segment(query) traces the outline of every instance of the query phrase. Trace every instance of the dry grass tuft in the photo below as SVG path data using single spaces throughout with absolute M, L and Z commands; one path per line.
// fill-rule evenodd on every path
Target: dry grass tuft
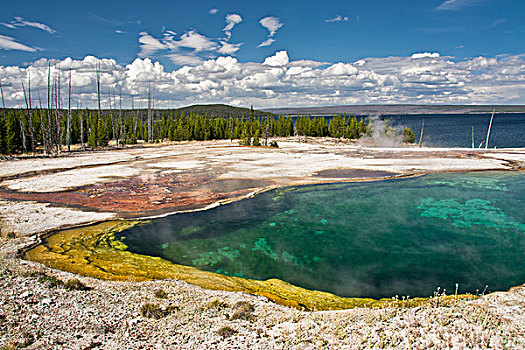
M 166 307 L 162 307 L 156 303 L 147 302 L 142 305 L 139 311 L 141 316 L 149 318 L 159 319 L 167 316 L 174 313 L 179 310 L 178 306 L 171 305 Z
M 162 289 L 157 289 L 159 290 L 156 290 L 154 295 L 155 295 L 156 298 L 162 299 L 166 299 L 168 297 L 168 293 Z
M 237 331 L 232 328 L 228 326 L 223 326 L 225 327 L 221 327 L 217 332 L 217 334 L 225 338 L 231 337 L 237 333 Z
M 253 317 L 252 313 L 253 313 L 255 309 L 253 305 L 250 303 L 246 301 L 240 301 L 235 304 L 234 308 L 234 312 L 230 318 L 232 320 L 240 319 L 249 320 Z

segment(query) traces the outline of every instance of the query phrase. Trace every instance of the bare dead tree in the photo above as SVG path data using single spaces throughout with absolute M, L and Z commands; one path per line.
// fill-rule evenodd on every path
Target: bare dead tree
M 66 127 L 66 137 L 67 149 L 69 153 L 70 151 L 71 137 L 71 92 L 72 72 L 70 68 L 69 73 L 69 77 L 68 106 L 68 111 Z
M 80 129 L 80 136 L 81 150 L 84 151 L 84 139 L 83 120 L 83 116 L 82 105 L 82 101 L 79 110 Z
M 4 96 L 2 85 L 0 80 L 0 91 L 2 100 L 3 112 L 3 120 L 5 123 L 6 119 L 6 112 Z
M 28 110 L 28 115 L 29 121 L 28 119 L 30 137 L 31 143 L 31 149 L 34 153 L 36 151 L 35 140 L 34 136 L 33 117 L 32 103 L 31 88 L 31 79 L 30 72 L 28 69 L 28 101 L 26 101 L 26 108 L 27 106 L 27 102 L 29 103 Z
M 136 135 L 137 126 L 138 126 L 137 118 L 135 114 L 134 105 L 134 97 L 132 94 L 132 120 L 133 134 Z
M 489 141 L 490 134 L 492 125 L 493 119 L 495 112 L 495 108 L 494 108 L 492 113 L 489 125 L 486 139 L 485 148 L 486 149 L 488 149 Z
M 57 98 L 56 89 L 56 72 L 53 72 L 52 80 L 51 93 L 52 102 L 51 105 L 52 114 L 53 126 L 51 129 L 53 133 L 52 137 L 53 147 L 54 152 L 56 155 L 57 151 L 56 128 Z
M 119 84 L 119 126 L 120 124 L 119 136 L 117 139 L 117 147 L 119 144 L 118 142 L 119 138 L 120 138 L 124 140 L 123 130 L 122 111 L 122 86 L 123 85 Z
M 0 80 L 0 91 L 2 100 L 3 110 L 3 118 L 4 122 L 6 120 L 5 105 L 4 95 L 2 85 Z
M 101 100 L 100 81 L 101 76 L 100 59 L 99 61 L 98 59 L 96 68 L 97 82 L 97 89 L 98 105 L 98 109 L 99 117 L 100 119 L 102 114 L 101 111 Z
M 26 92 L 25 86 L 23 80 L 22 83 L 23 90 L 26 106 L 26 112 L 28 116 L 29 122 L 30 125 L 32 121 L 31 114 L 31 110 L 29 105 L 28 98 Z M 34 153 L 35 147 L 33 135 L 31 128 L 32 127 L 29 127 L 31 144 L 31 149 Z
M 44 124 L 43 110 L 42 106 L 42 102 L 41 98 L 40 89 L 37 89 L 38 92 L 39 106 L 40 107 L 39 112 L 40 118 L 42 142 L 44 155 L 48 155 L 48 150 L 46 131 Z
M 21 114 L 19 119 L 20 123 L 20 129 L 22 140 L 23 153 L 26 153 L 27 155 L 27 144 L 25 132 L 25 123 L 24 119 L 25 119 L 23 114 Z
M 47 99 L 48 104 L 47 117 L 48 121 L 47 126 L 47 133 L 48 141 L 47 143 L 48 147 L 48 151 L 51 152 L 52 146 L 52 142 L 51 121 L 51 64 L 49 61 L 48 66 L 48 86 L 47 90 L 48 94 Z
M 148 91 L 148 115 L 147 113 L 148 122 L 147 127 L 148 125 L 148 142 L 152 142 L 152 110 L 151 112 L 152 105 L 152 101 L 151 86 L 150 84 Z
M 24 114 L 21 114 L 19 120 L 20 126 L 20 130 L 22 141 L 22 143 L 23 153 L 27 153 L 27 144 L 25 130 L 25 118 Z M 22 85 L 25 95 L 25 89 L 23 81 L 22 80 Z
M 116 142 L 118 146 L 118 136 L 116 136 L 116 126 L 114 116 L 113 117 L 112 100 L 111 91 L 109 87 L 108 88 L 109 107 L 109 108 L 111 124 L 112 124 L 112 134 L 113 138 L 116 138 Z
M 56 147 L 57 153 L 61 153 L 61 141 L 62 143 L 61 136 L 61 97 L 61 87 L 60 66 L 58 63 L 57 72 L 55 78 L 55 117 L 56 137 L 55 139 L 56 143 Z

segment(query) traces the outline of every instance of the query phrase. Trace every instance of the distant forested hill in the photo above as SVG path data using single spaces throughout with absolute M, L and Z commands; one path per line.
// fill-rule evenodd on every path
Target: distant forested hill
M 204 116 L 204 115 L 220 117 L 232 117 L 236 118 L 243 117 L 247 117 L 251 116 L 251 109 L 249 108 L 234 107 L 232 106 L 221 104 L 208 104 L 206 105 L 194 105 L 175 109 L 173 110 L 179 114 L 183 111 L 185 115 L 188 115 L 193 112 L 193 113 Z M 273 116 L 273 113 L 269 112 L 265 112 L 257 110 L 252 110 L 255 117 Z

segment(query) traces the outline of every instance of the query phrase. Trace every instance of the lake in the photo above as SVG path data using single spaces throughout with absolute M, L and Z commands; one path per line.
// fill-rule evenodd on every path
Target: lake
M 472 126 L 474 126 L 474 143 L 476 148 L 482 144 L 482 149 L 486 145 L 483 143 L 486 139 L 488 128 L 490 122 L 491 114 L 436 114 L 434 115 L 401 115 L 387 116 L 383 117 L 391 124 L 400 127 L 401 131 L 403 126 L 407 126 L 411 128 L 416 136 L 416 142 L 418 142 L 421 130 L 422 122 L 424 119 L 424 126 L 423 145 L 427 146 L 444 147 L 472 147 Z M 493 120 L 489 142 L 489 148 L 504 148 L 525 147 L 525 113 L 501 114 L 495 113 Z

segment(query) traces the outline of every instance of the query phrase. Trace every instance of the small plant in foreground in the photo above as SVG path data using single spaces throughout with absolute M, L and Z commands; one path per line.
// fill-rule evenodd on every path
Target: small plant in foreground
M 2 347 L 1 348 L 2 350 L 21 349 L 25 348 L 31 345 L 35 342 L 35 338 L 32 334 L 26 333 L 22 338 L 20 341 L 14 341 L 8 342 Z
M 277 148 L 279 147 L 276 141 L 274 140 L 272 141 L 271 141 L 269 146 L 272 147 Z
M 140 315 L 144 317 L 151 318 L 159 319 L 167 316 L 179 310 L 179 306 L 168 306 L 163 308 L 156 303 L 147 302 L 142 305 L 140 309 Z
M 240 301 L 235 304 L 234 308 L 234 312 L 230 318 L 232 320 L 238 319 L 242 319 L 249 320 L 252 316 L 253 311 L 255 310 L 253 305 L 250 303 L 246 301 Z
M 64 284 L 65 289 L 69 291 L 75 290 L 84 291 L 91 289 L 89 287 L 85 285 L 77 279 L 73 279 L 66 281 Z
M 221 327 L 217 332 L 217 334 L 225 338 L 231 337 L 232 336 L 237 333 L 237 331 L 228 326 L 223 326 L 225 327 Z
M 210 309 L 224 309 L 229 307 L 229 306 L 226 302 L 218 300 L 219 299 L 214 299 L 214 300 L 208 303 L 207 308 Z
M 61 286 L 65 285 L 64 284 L 62 281 L 52 276 L 44 275 L 43 275 L 38 278 L 38 282 L 43 283 L 45 283 L 48 287 L 52 287 L 55 288 Z
M 155 295 L 156 298 L 162 299 L 166 299 L 168 297 L 168 293 L 162 289 L 157 289 L 159 290 L 156 290 L 154 295 Z

